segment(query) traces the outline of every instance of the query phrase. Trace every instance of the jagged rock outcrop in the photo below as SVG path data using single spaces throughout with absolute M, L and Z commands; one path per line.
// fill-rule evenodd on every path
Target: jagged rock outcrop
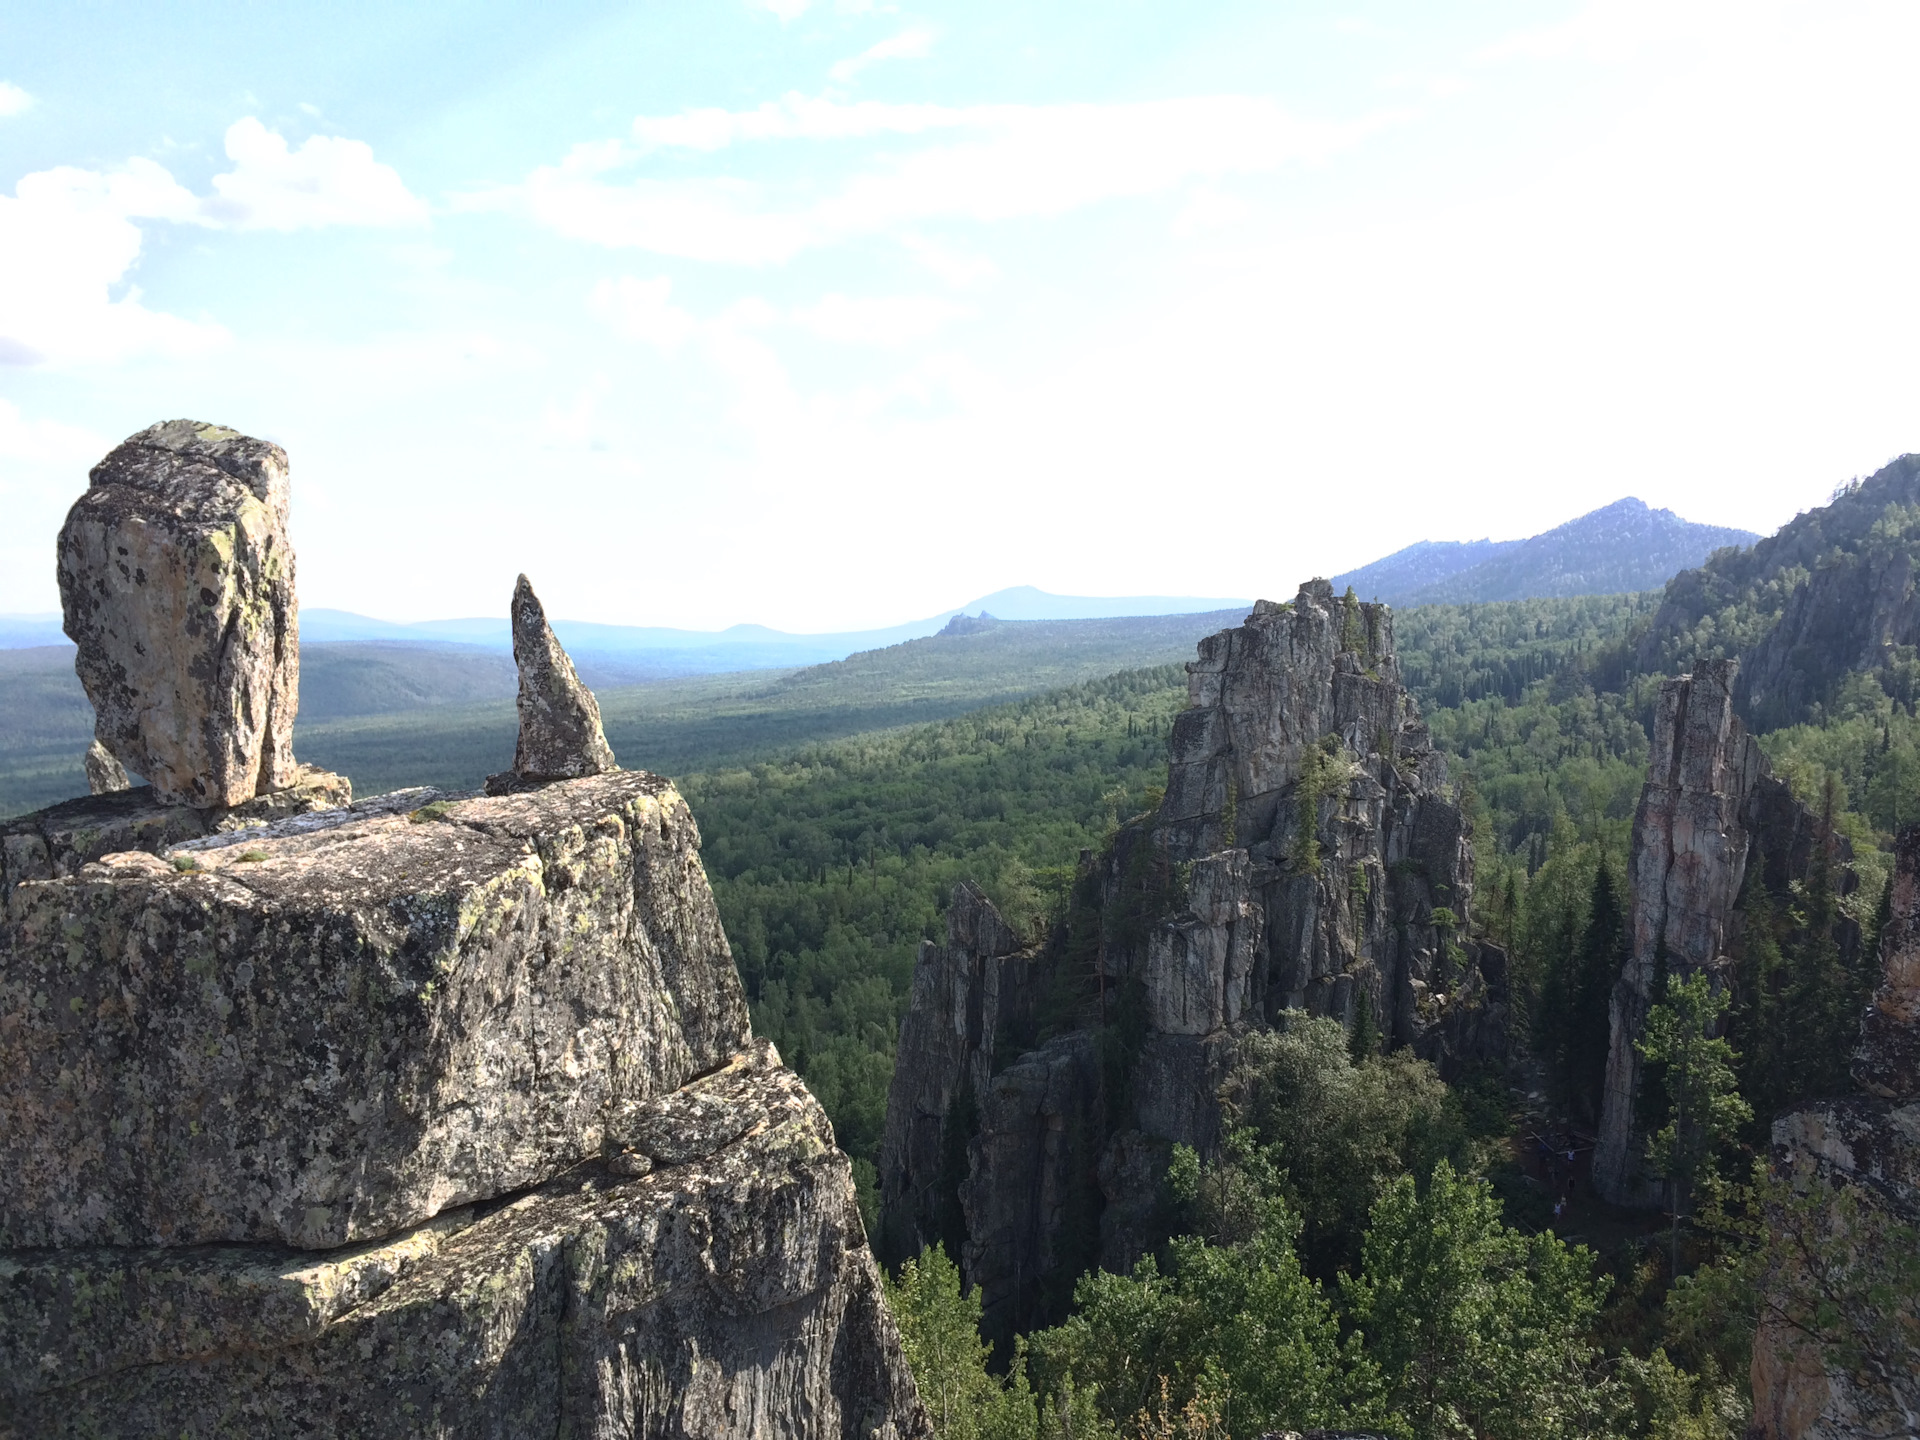
M 131 780 L 124 766 L 97 739 L 91 742 L 83 760 L 84 770 L 89 783 L 89 792 L 94 795 L 106 794 L 131 788 Z
M 1837 1217 L 1815 1220 L 1814 1245 L 1839 1243 L 1855 1282 L 1836 1295 L 1833 1275 L 1807 1276 L 1802 1246 L 1776 1236 L 1775 1249 L 1784 1258 L 1773 1300 L 1764 1308 L 1755 1341 L 1751 1375 L 1754 1404 L 1753 1440 L 1852 1440 L 1856 1437 L 1911 1434 L 1920 1420 L 1920 1294 L 1863 1298 L 1861 1293 L 1893 1257 L 1874 1250 L 1901 1239 L 1884 1228 L 1887 1222 L 1920 1227 L 1920 827 L 1909 827 L 1898 840 L 1889 921 L 1881 938 L 1882 981 L 1865 1016 L 1851 1073 L 1866 1094 L 1825 1100 L 1795 1108 L 1774 1121 L 1771 1137 L 1775 1170 L 1804 1194 L 1815 1178 L 1851 1192 L 1867 1213 L 1845 1227 Z M 1821 1346 L 1815 1335 L 1822 1328 L 1846 1330 L 1864 1320 L 1875 1329 L 1865 1343 Z
M 693 818 L 666 780 L 639 771 L 511 797 L 445 802 L 409 814 L 334 813 L 340 824 L 281 837 L 255 831 L 185 843 L 163 858 L 135 851 L 111 856 L 72 877 L 17 885 L 1 935 L 0 1014 L 0 1246 L 248 1242 L 330 1247 L 419 1224 L 445 1208 L 525 1188 L 598 1150 L 606 1117 L 618 1105 L 670 1090 L 736 1052 L 748 1039 L 747 1010 L 700 864 Z
M 293 764 L 288 745 L 298 653 L 282 452 L 228 431 L 177 422 L 138 435 L 103 461 L 61 537 L 62 594 L 107 751 L 89 758 L 93 794 L 0 825 L 0 1440 L 135 1434 L 445 1437 L 830 1435 L 849 1440 L 927 1440 L 931 1436 L 866 1244 L 851 1171 L 824 1113 L 767 1042 L 756 1042 L 685 802 L 661 776 L 616 770 L 597 713 L 521 576 L 515 614 L 524 761 L 497 795 L 401 791 L 355 804 L 343 778 Z M 116 755 L 156 782 L 132 789 Z
M 1388 609 L 1335 598 L 1326 581 L 1313 581 L 1288 605 L 1260 601 L 1243 625 L 1205 639 L 1189 672 L 1189 705 L 1173 726 L 1167 789 L 1157 811 L 1124 824 L 1111 847 L 1083 863 L 1068 923 L 1043 945 L 1021 943 L 976 890 L 955 891 L 946 946 L 923 946 L 901 1038 L 879 1171 L 890 1237 L 904 1251 L 965 1229 L 960 1259 L 970 1282 L 981 1287 L 990 1331 L 1023 1330 L 1057 1304 L 1085 1265 L 1125 1268 L 1153 1240 L 1160 1175 L 1176 1142 L 1207 1151 L 1219 1142 L 1218 1088 L 1231 1064 L 1235 1035 L 1299 1008 L 1351 1022 L 1363 997 L 1386 1036 L 1450 1066 L 1505 1057 L 1504 957 L 1465 940 L 1473 860 L 1462 817 L 1445 792 L 1445 767 L 1399 678 Z
M 151 427 L 127 439 L 92 469 L 89 489 L 72 506 L 58 540 L 58 572 L 66 634 L 77 643 L 76 669 L 96 713 L 96 739 L 128 769 L 143 776 L 163 800 L 204 808 L 233 806 L 296 781 L 291 735 L 298 702 L 299 658 L 294 554 L 288 535 L 288 460 L 281 448 L 221 427 L 177 419 Z
M 746 1125 L 673 1128 L 679 1143 L 637 1179 L 593 1161 L 504 1203 L 467 1206 L 362 1246 L 319 1254 L 266 1247 L 39 1251 L 0 1260 L 0 1435 L 48 1439 L 111 1434 L 433 1436 L 514 1440 L 530 1435 L 747 1437 L 774 1434 L 917 1440 L 929 1434 L 864 1242 L 849 1168 L 818 1105 L 762 1041 L 716 1074 L 656 1100 L 654 1109 L 721 1111 Z
M 766 1044 L 755 1043 L 684 802 L 661 777 L 627 771 L 492 797 L 397 796 L 148 850 L 99 855 L 65 874 L 10 885 L 0 941 L 0 1245 L 0 1436 L 333 1434 L 469 1436 L 794 1433 L 902 1437 L 928 1433 L 859 1223 L 850 1169 L 817 1105 Z
M 597 700 L 579 678 L 570 659 L 553 632 L 525 574 L 518 577 L 511 607 L 513 649 L 519 677 L 518 702 L 519 728 L 513 775 L 521 781 L 596 776 L 617 768 L 612 751 L 605 738 Z
M 958 1250 L 957 1183 L 964 1172 L 965 1145 L 977 1129 L 993 1075 L 995 1054 L 1030 1015 L 1038 949 L 1017 938 L 978 886 L 962 881 L 952 891 L 946 916 L 947 942 L 920 944 L 907 1011 L 901 1022 L 879 1163 L 882 1211 L 889 1225 L 881 1251 L 893 1263 L 917 1253 L 920 1244 L 942 1239 Z
M 1662 974 L 1683 978 L 1704 970 L 1720 985 L 1727 982 L 1741 926 L 1737 903 L 1750 880 L 1781 896 L 1807 874 L 1816 846 L 1830 845 L 1835 859 L 1849 858 L 1844 840 L 1822 833 L 1815 819 L 1771 772 L 1764 756 L 1735 714 L 1733 698 L 1738 662 L 1701 659 L 1690 674 L 1663 682 L 1656 711 L 1647 779 L 1634 820 L 1629 857 L 1629 951 L 1611 996 L 1609 1049 L 1600 1128 L 1593 1164 L 1593 1182 L 1601 1195 L 1616 1204 L 1648 1206 L 1660 1203 L 1659 1189 L 1642 1167 L 1644 1140 L 1637 1111 L 1641 1080 L 1638 1044 Z

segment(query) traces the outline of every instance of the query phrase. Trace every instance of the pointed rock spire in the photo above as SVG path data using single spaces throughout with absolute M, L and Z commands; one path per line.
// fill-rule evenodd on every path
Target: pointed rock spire
M 604 736 L 599 708 L 591 691 L 580 681 L 572 663 L 547 622 L 544 610 L 524 573 L 518 577 L 511 608 L 513 650 L 519 674 L 518 708 L 519 734 L 513 773 L 523 779 L 575 778 L 603 773 L 617 768 L 614 756 Z

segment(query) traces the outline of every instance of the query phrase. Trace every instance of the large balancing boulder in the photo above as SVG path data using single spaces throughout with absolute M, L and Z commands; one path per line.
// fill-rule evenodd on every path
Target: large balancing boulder
M 217 426 L 177 419 L 153 426 L 125 440 L 92 469 L 89 489 L 71 508 L 58 541 L 58 573 L 66 632 L 78 647 L 76 670 L 96 711 L 96 738 L 125 768 L 145 777 L 163 800 L 200 807 L 231 806 L 292 783 L 296 773 L 291 740 L 298 695 L 298 631 L 294 554 L 288 535 L 288 461 L 281 447 Z
M 268 1242 L 314 1249 L 387 1235 L 454 1207 L 536 1185 L 601 1148 L 609 1118 L 724 1062 L 749 1039 L 745 1001 L 698 854 L 699 834 L 684 801 L 665 779 L 643 772 L 620 772 L 499 797 L 436 802 L 407 813 L 336 809 L 186 842 L 157 855 L 136 850 L 11 887 L 0 932 L 0 1247 Z

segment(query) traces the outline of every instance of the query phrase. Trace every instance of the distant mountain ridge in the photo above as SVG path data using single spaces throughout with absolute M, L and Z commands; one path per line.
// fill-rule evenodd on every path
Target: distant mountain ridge
M 1666 509 L 1654 509 L 1635 497 L 1627 497 L 1534 537 L 1511 541 L 1422 542 L 1332 579 L 1336 590 L 1351 586 L 1358 596 L 1398 605 L 1453 604 L 1657 590 L 1679 572 L 1696 567 L 1721 548 L 1751 546 L 1761 537 L 1749 531 L 1688 522 Z

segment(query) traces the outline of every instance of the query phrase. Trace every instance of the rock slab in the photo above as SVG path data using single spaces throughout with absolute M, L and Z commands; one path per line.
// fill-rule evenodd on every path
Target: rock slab
M 328 1248 L 393 1233 L 470 1202 L 525 1189 L 600 1151 L 610 1117 L 724 1062 L 748 1041 L 747 1009 L 701 863 L 694 819 L 668 781 L 629 771 L 506 797 L 439 801 L 405 814 L 345 810 L 174 844 L 163 856 L 130 850 L 10 887 L 0 938 L 0 1247 L 242 1242 Z M 41 830 L 16 822 L 7 850 L 30 851 Z M 135 792 L 75 804 L 129 806 Z
M 295 558 L 288 534 L 288 458 L 279 447 L 218 426 L 177 419 L 153 426 L 125 440 L 92 469 L 89 489 L 72 506 L 58 540 L 58 574 L 66 633 L 77 644 L 76 669 L 96 713 L 96 738 L 125 768 L 143 776 L 166 801 L 204 808 L 235 805 L 293 783 L 292 729 L 298 702 L 299 666 Z
M 96 1248 L 0 1256 L 0 1437 L 335 1435 L 503 1440 L 539 1434 L 613 1438 L 663 1434 L 729 1440 L 775 1435 L 921 1440 L 931 1436 L 864 1242 L 849 1168 L 818 1105 L 764 1042 L 735 1055 L 720 1071 L 625 1115 L 630 1124 L 692 1110 L 729 1119 L 682 1137 L 678 1160 L 631 1179 L 594 1161 L 502 1204 L 469 1207 L 378 1242 L 322 1255 L 259 1246 L 167 1250 Z

